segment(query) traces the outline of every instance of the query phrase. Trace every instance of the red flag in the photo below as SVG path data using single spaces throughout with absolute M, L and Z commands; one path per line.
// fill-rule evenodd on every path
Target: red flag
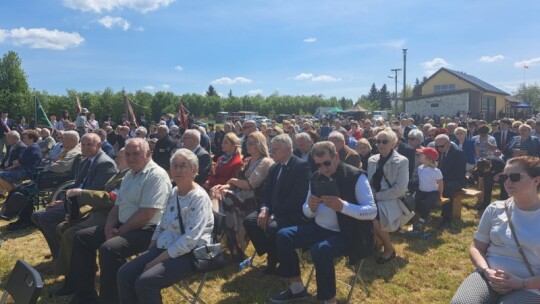
M 76 98 L 76 107 L 75 109 L 77 114 L 81 112 L 82 108 L 78 95 Z
M 183 105 L 184 104 L 180 103 L 179 108 L 178 119 L 180 122 L 180 126 L 184 128 L 184 129 L 188 129 L 187 110 Z
M 131 102 L 128 96 L 126 95 L 124 95 L 124 110 L 126 117 L 126 122 L 127 120 L 130 124 L 133 123 L 138 127 L 136 121 L 135 115 L 132 107 Z
M 530 67 L 528 65 L 524 65 L 524 68 L 527 69 Z

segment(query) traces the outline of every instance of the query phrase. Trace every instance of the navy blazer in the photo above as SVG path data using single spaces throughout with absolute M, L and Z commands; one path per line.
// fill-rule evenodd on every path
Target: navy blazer
M 508 160 L 513 157 L 512 149 L 519 147 L 524 147 L 527 151 L 527 155 L 536 157 L 540 157 L 540 142 L 537 137 L 533 136 L 529 136 L 529 138 L 523 143 L 521 143 L 521 136 L 515 136 L 509 143 L 503 151 L 503 155 L 505 156 L 506 160 Z
M 205 183 L 210 173 L 212 167 L 212 163 L 210 155 L 203 147 L 199 146 L 194 152 L 198 158 L 199 164 L 199 170 L 197 175 L 194 180 L 197 184 L 202 185 Z
M 19 157 L 21 153 L 26 147 L 26 146 L 22 141 L 18 141 L 18 142 L 12 145 L 8 146 L 0 167 L 0 168 L 4 169 L 8 167 L 12 166 L 14 161 L 19 159 Z M 9 156 L 9 160 L 8 162 L 8 158 Z
M 443 181 L 446 185 L 447 182 L 462 182 L 465 187 L 466 162 L 467 162 L 466 157 L 464 151 L 454 145 L 450 145 L 449 149 L 446 155 L 444 163 L 440 167 L 443 177 Z M 439 158 L 440 163 L 442 153 Z
M 466 158 L 466 162 L 469 164 L 475 164 L 476 162 L 476 155 L 475 144 L 474 140 L 469 138 L 465 138 L 462 148 L 461 148 L 465 154 Z M 454 142 L 457 146 L 459 143 L 456 138 L 456 142 L 455 140 Z
M 501 151 L 503 151 L 506 147 L 512 140 L 514 137 L 519 135 L 519 134 L 509 129 L 510 130 L 507 130 L 506 144 L 503 148 L 501 141 L 501 135 L 502 131 L 498 131 L 493 133 L 492 135 L 495 139 L 497 144 L 497 148 Z
M 270 169 L 266 182 L 266 188 L 262 200 L 262 208 L 267 208 L 270 215 L 277 217 L 289 215 L 295 215 L 303 218 L 303 212 L 302 208 L 307 196 L 310 177 L 310 169 L 307 162 L 294 155 L 292 155 L 284 170 L 281 174 L 279 184 L 277 184 L 277 178 L 281 168 L 280 163 L 275 163 Z
M 315 173 L 318 169 L 315 164 L 315 162 L 310 151 L 308 155 L 308 159 L 307 161 L 311 171 L 311 174 Z M 302 153 L 297 147 L 293 152 L 294 155 L 300 158 L 302 155 Z
M 415 165 L 416 149 L 415 149 L 411 146 L 407 144 L 402 141 L 400 141 L 400 143 L 397 148 L 397 152 L 408 159 L 409 163 L 409 178 L 410 180 L 415 169 Z M 362 170 L 367 170 L 367 168 L 365 169 Z

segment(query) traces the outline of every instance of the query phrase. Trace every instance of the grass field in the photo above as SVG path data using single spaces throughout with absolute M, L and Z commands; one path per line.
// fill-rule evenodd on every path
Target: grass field
M 440 211 L 434 211 L 434 221 L 427 227 L 432 236 L 426 240 L 397 233 L 392 235 L 397 251 L 397 258 L 385 265 L 377 265 L 374 258 L 368 258 L 364 264 L 363 276 L 368 294 L 357 284 L 351 303 L 448 303 L 461 281 L 474 269 L 468 258 L 468 248 L 479 219 L 475 211 L 469 208 L 475 203 L 471 200 L 464 200 L 463 220 L 454 220 L 454 230 L 441 232 L 435 228 L 440 221 Z M 230 264 L 226 269 L 212 274 L 203 291 L 203 298 L 208 303 L 267 303 L 270 295 L 283 290 L 288 284 L 277 277 L 262 276 L 258 270 L 249 268 L 239 272 L 237 264 Z M 0 222 L 0 238 L 5 240 L 0 250 L 0 282 L 5 282 L 17 259 L 23 259 L 39 269 L 52 262 L 44 257 L 50 252 L 41 233 L 34 228 L 13 233 L 5 232 L 6 222 Z M 67 303 L 70 298 L 50 298 L 46 295 L 52 288 L 59 285 L 64 278 L 52 275 L 44 275 L 44 291 L 39 303 Z M 339 280 L 347 282 L 352 278 L 353 273 L 345 264 L 345 259 L 337 260 L 336 273 Z M 182 298 L 170 288 L 163 291 L 164 303 L 182 303 Z M 348 287 L 338 282 L 338 302 L 344 303 Z M 307 279 L 311 265 L 307 257 L 303 267 L 303 278 Z M 310 293 L 315 294 L 316 287 L 314 281 L 309 288 Z M 255 258 L 255 264 L 264 264 L 263 258 Z M 317 303 L 314 299 L 308 303 Z M 201 277 L 196 275 L 195 280 Z

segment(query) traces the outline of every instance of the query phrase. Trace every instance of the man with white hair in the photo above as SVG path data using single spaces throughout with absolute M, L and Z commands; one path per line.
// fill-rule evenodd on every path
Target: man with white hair
M 310 170 L 307 163 L 293 154 L 292 142 L 288 134 L 281 134 L 273 138 L 271 145 L 271 155 L 276 163 L 270 168 L 266 183 L 265 192 L 261 200 L 262 207 L 245 218 L 243 225 L 259 256 L 268 253 L 267 266 L 263 274 L 275 274 L 278 262 L 276 243 L 277 232 L 282 228 L 305 224 L 307 221 L 301 209 L 307 195 L 310 176 Z
M 7 148 L 6 153 L 0 165 L 0 169 L 4 170 L 13 166 L 14 161 L 18 160 L 21 153 L 27 146 L 21 141 L 20 134 L 16 131 L 13 130 L 6 133 L 6 140 Z
M 249 135 L 253 132 L 257 131 L 256 121 L 252 120 L 247 120 L 243 122 L 242 127 L 243 138 L 241 146 L 242 154 L 243 158 L 250 156 L 248 152 L 247 151 L 247 140 Z
M 173 140 L 169 134 L 169 128 L 165 125 L 159 125 L 157 129 L 158 140 L 152 153 L 152 157 L 153 161 L 168 172 L 170 169 L 170 158 L 172 153 L 175 148 L 175 144 Z
M 309 163 L 311 174 L 317 171 L 314 161 L 311 154 L 311 149 L 313 145 L 313 142 L 310 135 L 304 132 L 295 135 L 296 143 L 296 147 L 293 151 L 293 154 L 305 161 Z
M 41 140 L 38 144 L 42 152 L 42 155 L 46 155 L 53 147 L 56 143 L 54 139 L 51 135 L 50 130 L 47 128 L 42 128 L 40 132 Z
M 345 144 L 345 140 L 344 136 L 341 132 L 337 131 L 333 131 L 329 134 L 328 141 L 332 141 L 336 147 L 338 154 L 340 160 L 354 167 L 360 168 L 361 159 L 357 152 L 352 149 Z
M 200 144 L 201 133 L 197 130 L 193 129 L 189 129 L 185 131 L 182 137 L 182 141 L 183 147 L 192 151 L 198 157 L 199 163 L 199 170 L 197 175 L 194 181 L 200 185 L 203 185 L 206 181 L 210 173 L 212 164 L 210 155 Z

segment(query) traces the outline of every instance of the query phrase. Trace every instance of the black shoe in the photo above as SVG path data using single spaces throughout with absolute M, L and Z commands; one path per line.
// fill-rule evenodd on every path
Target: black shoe
M 448 229 L 448 230 L 452 228 L 451 223 L 450 221 L 445 221 L 443 220 L 439 226 L 439 230 L 444 230 Z
M 285 303 L 291 303 L 297 301 L 305 301 L 307 298 L 307 291 L 304 287 L 304 289 L 302 292 L 294 294 L 292 293 L 291 289 L 287 289 L 287 290 L 271 297 L 270 299 L 270 303 L 276 304 Z
M 75 289 L 64 286 L 61 287 L 52 291 L 50 295 L 56 297 L 60 297 L 74 294 L 76 290 Z
M 28 221 L 19 221 L 18 219 L 18 221 L 8 224 L 8 225 L 6 229 L 8 231 L 15 231 L 27 228 L 32 226 L 32 223 Z
M 385 264 L 389 262 L 396 257 L 396 251 L 394 250 L 392 254 L 387 258 L 383 258 L 381 255 L 376 261 L 377 264 Z
M 76 293 L 74 297 L 70 300 L 69 304 L 97 304 L 99 303 L 97 294 L 95 292 L 93 293 Z
M 270 265 L 268 266 L 262 271 L 263 275 L 277 275 L 277 267 L 275 266 L 270 266 Z

